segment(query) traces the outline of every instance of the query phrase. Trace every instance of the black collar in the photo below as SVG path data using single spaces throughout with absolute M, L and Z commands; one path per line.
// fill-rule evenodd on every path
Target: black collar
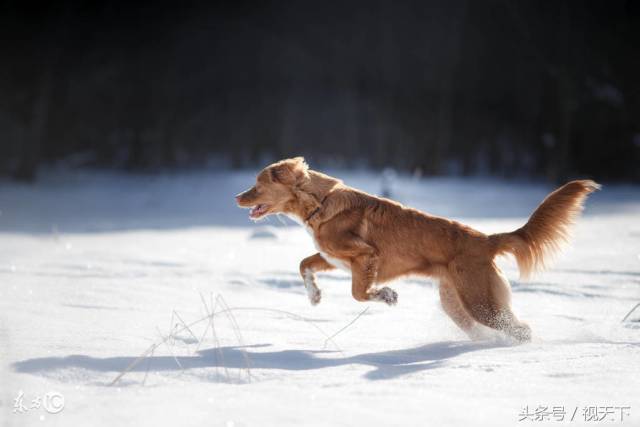
M 323 198 L 320 202 L 320 206 L 315 209 L 309 214 L 305 220 L 305 222 L 307 222 L 308 223 L 313 217 L 315 215 L 321 210 L 322 206 L 327 198 L 328 196 L 328 194 L 323 197 Z

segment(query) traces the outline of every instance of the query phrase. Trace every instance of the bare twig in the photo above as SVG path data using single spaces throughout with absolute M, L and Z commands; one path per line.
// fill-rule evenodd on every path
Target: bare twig
M 236 320 L 223 297 L 219 294 L 216 298 L 216 304 L 220 303 L 227 315 L 228 319 L 231 321 L 233 329 L 237 339 L 240 344 L 240 350 L 242 354 L 245 361 L 247 371 L 247 375 L 249 382 L 251 379 L 250 364 L 250 360 L 248 354 L 244 348 L 245 346 L 243 338 L 239 327 Z
M 625 322 L 634 311 L 639 307 L 640 307 L 640 302 L 639 302 L 632 308 L 622 320 L 621 322 Z
M 368 311 L 369 307 L 367 307 L 359 313 L 355 318 L 346 325 L 333 334 L 324 342 L 323 349 L 326 349 L 327 344 L 329 340 L 334 338 L 339 334 L 355 323 L 358 319 Z
M 169 342 L 169 337 L 165 338 L 159 329 L 157 329 L 157 332 L 161 339 L 162 344 L 164 344 L 179 368 L 181 369 L 182 374 L 184 374 L 184 368 L 178 359 L 175 355 L 173 351 L 173 347 L 169 345 L 168 340 Z M 172 334 L 169 336 L 173 336 L 175 337 L 176 336 Z
M 147 359 L 147 367 L 145 371 L 145 374 L 143 378 L 142 384 L 145 385 L 147 379 L 151 364 L 152 358 L 155 352 L 155 348 L 154 350 L 152 350 L 148 358 Z
M 141 362 L 147 358 L 149 354 L 153 354 L 155 350 L 161 343 L 154 343 L 137 358 L 130 363 L 109 385 L 110 386 L 114 385 L 125 375 Z
M 174 310 L 174 313 L 175 315 L 186 328 L 186 329 L 192 337 L 192 338 L 196 340 L 198 339 L 193 332 L 182 318 L 178 313 L 178 312 Z
M 270 312 L 279 314 L 283 314 L 287 316 L 297 320 L 301 320 L 308 324 L 321 333 L 340 353 L 344 354 L 340 347 L 337 344 L 323 329 L 319 327 L 316 323 L 309 319 L 294 313 L 283 310 L 277 309 L 258 307 L 232 307 L 227 310 L 234 311 L 257 311 Z M 224 310 L 217 313 L 216 314 L 224 313 Z
M 216 367 L 216 375 L 219 376 L 219 367 L 222 366 L 225 372 L 225 377 L 228 381 L 230 378 L 229 372 L 224 360 L 224 355 L 222 351 L 215 326 L 214 319 L 215 311 L 218 305 L 217 300 L 214 306 L 212 292 L 210 295 L 211 310 L 210 311 L 202 294 L 200 293 L 201 300 L 207 313 L 209 322 L 207 327 L 211 329 L 212 338 L 214 343 L 215 352 L 214 350 L 214 355 Z M 200 345 L 199 342 L 198 349 Z
M 213 302 L 212 294 L 210 294 L 210 299 L 211 309 L 210 311 L 209 306 L 205 300 L 203 294 L 199 291 L 199 295 L 204 308 L 206 314 L 209 319 L 209 321 L 206 326 L 204 331 L 193 353 L 194 354 L 199 351 L 201 345 L 210 327 L 213 327 L 212 315 L 215 311 L 218 305 L 214 305 Z
M 153 344 L 127 366 L 123 371 L 119 373 L 109 385 L 115 385 L 128 373 L 141 363 L 154 355 L 157 348 L 162 345 L 166 345 L 177 364 L 184 373 L 184 368 L 174 354 L 168 342 L 187 330 L 196 340 L 192 328 L 202 322 L 208 322 L 204 333 L 198 343 L 199 348 L 208 329 L 211 329 L 217 356 L 221 358 L 220 363 L 216 362 L 217 366 L 222 364 L 228 379 L 229 375 L 215 328 L 214 319 L 216 315 L 225 314 L 231 323 L 245 359 L 248 379 L 251 379 L 249 354 L 244 349 L 244 340 L 238 324 L 232 313 L 240 311 L 258 311 L 282 314 L 294 319 L 303 321 L 313 327 L 325 337 L 324 348 L 330 343 L 344 356 L 344 353 L 334 340 L 335 337 L 356 322 L 368 309 L 364 310 L 346 325 L 330 336 L 313 321 L 297 314 L 283 310 L 259 307 L 229 307 L 221 296 L 216 297 L 215 304 L 211 307 L 205 302 L 204 297 L 200 294 L 207 315 L 187 324 L 174 310 L 172 314 L 172 324 L 174 315 L 179 318 L 181 325 L 177 322 L 166 337 L 160 334 L 160 340 Z M 148 365 L 144 379 L 145 381 L 149 370 Z M 216 311 L 218 305 L 223 309 Z

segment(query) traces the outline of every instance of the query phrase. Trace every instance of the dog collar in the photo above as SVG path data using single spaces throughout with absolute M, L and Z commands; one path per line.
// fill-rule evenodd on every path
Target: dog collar
M 307 222 L 308 223 L 313 217 L 315 215 L 320 211 L 328 195 L 324 195 L 326 196 L 320 201 L 320 206 L 315 209 L 309 214 L 305 220 L 305 222 Z

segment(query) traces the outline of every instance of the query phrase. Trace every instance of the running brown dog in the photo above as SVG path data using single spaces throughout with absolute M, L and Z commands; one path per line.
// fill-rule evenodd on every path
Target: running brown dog
M 497 255 L 509 253 L 514 255 L 523 278 L 543 268 L 550 255 L 569 237 L 569 228 L 581 211 L 583 203 L 588 194 L 600 188 L 591 180 L 572 181 L 553 192 L 541 203 L 524 226 L 512 232 L 487 235 L 455 221 L 427 214 L 388 199 L 377 197 L 344 185 L 340 180 L 310 169 L 302 157 L 278 161 L 259 172 L 255 186 L 235 197 L 239 206 L 251 208 L 250 217 L 255 220 L 274 213 L 284 213 L 303 224 L 313 237 L 318 253 L 301 260 L 300 271 L 312 305 L 320 303 L 321 293 L 316 284 L 315 272 L 339 268 L 350 270 L 352 277 L 352 296 L 359 301 L 381 301 L 394 306 L 397 302 L 397 293 L 388 287 L 375 286 L 405 275 L 424 275 L 438 278 L 440 298 L 444 310 L 460 328 L 474 337 L 476 322 L 504 332 L 522 343 L 531 339 L 531 329 L 513 314 L 510 304 L 510 284 L 493 261 Z

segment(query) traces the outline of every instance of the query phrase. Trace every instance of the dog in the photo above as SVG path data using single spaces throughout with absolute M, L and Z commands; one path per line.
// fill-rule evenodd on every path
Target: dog
M 358 301 L 378 301 L 395 306 L 399 295 L 389 287 L 381 285 L 404 275 L 422 275 L 437 278 L 442 307 L 447 315 L 472 338 L 477 338 L 478 323 L 503 332 L 518 342 L 531 341 L 531 328 L 514 315 L 510 305 L 511 292 L 509 282 L 494 262 L 497 255 L 514 254 L 523 279 L 544 268 L 549 259 L 569 237 L 570 227 L 581 212 L 586 197 L 601 186 L 590 180 L 574 180 L 551 193 L 538 207 L 524 226 L 512 232 L 487 235 L 455 221 L 427 214 L 388 199 L 377 197 L 347 186 L 340 180 L 310 169 L 302 156 L 279 161 L 264 168 L 258 175 L 254 186 L 236 196 L 238 207 L 250 208 L 250 219 L 257 220 L 271 214 L 283 213 L 302 224 L 312 236 L 318 252 L 303 259 L 299 268 L 311 305 L 317 305 L 321 299 L 321 292 L 316 283 L 315 273 L 340 268 L 350 271 L 352 278 L 352 296 Z

